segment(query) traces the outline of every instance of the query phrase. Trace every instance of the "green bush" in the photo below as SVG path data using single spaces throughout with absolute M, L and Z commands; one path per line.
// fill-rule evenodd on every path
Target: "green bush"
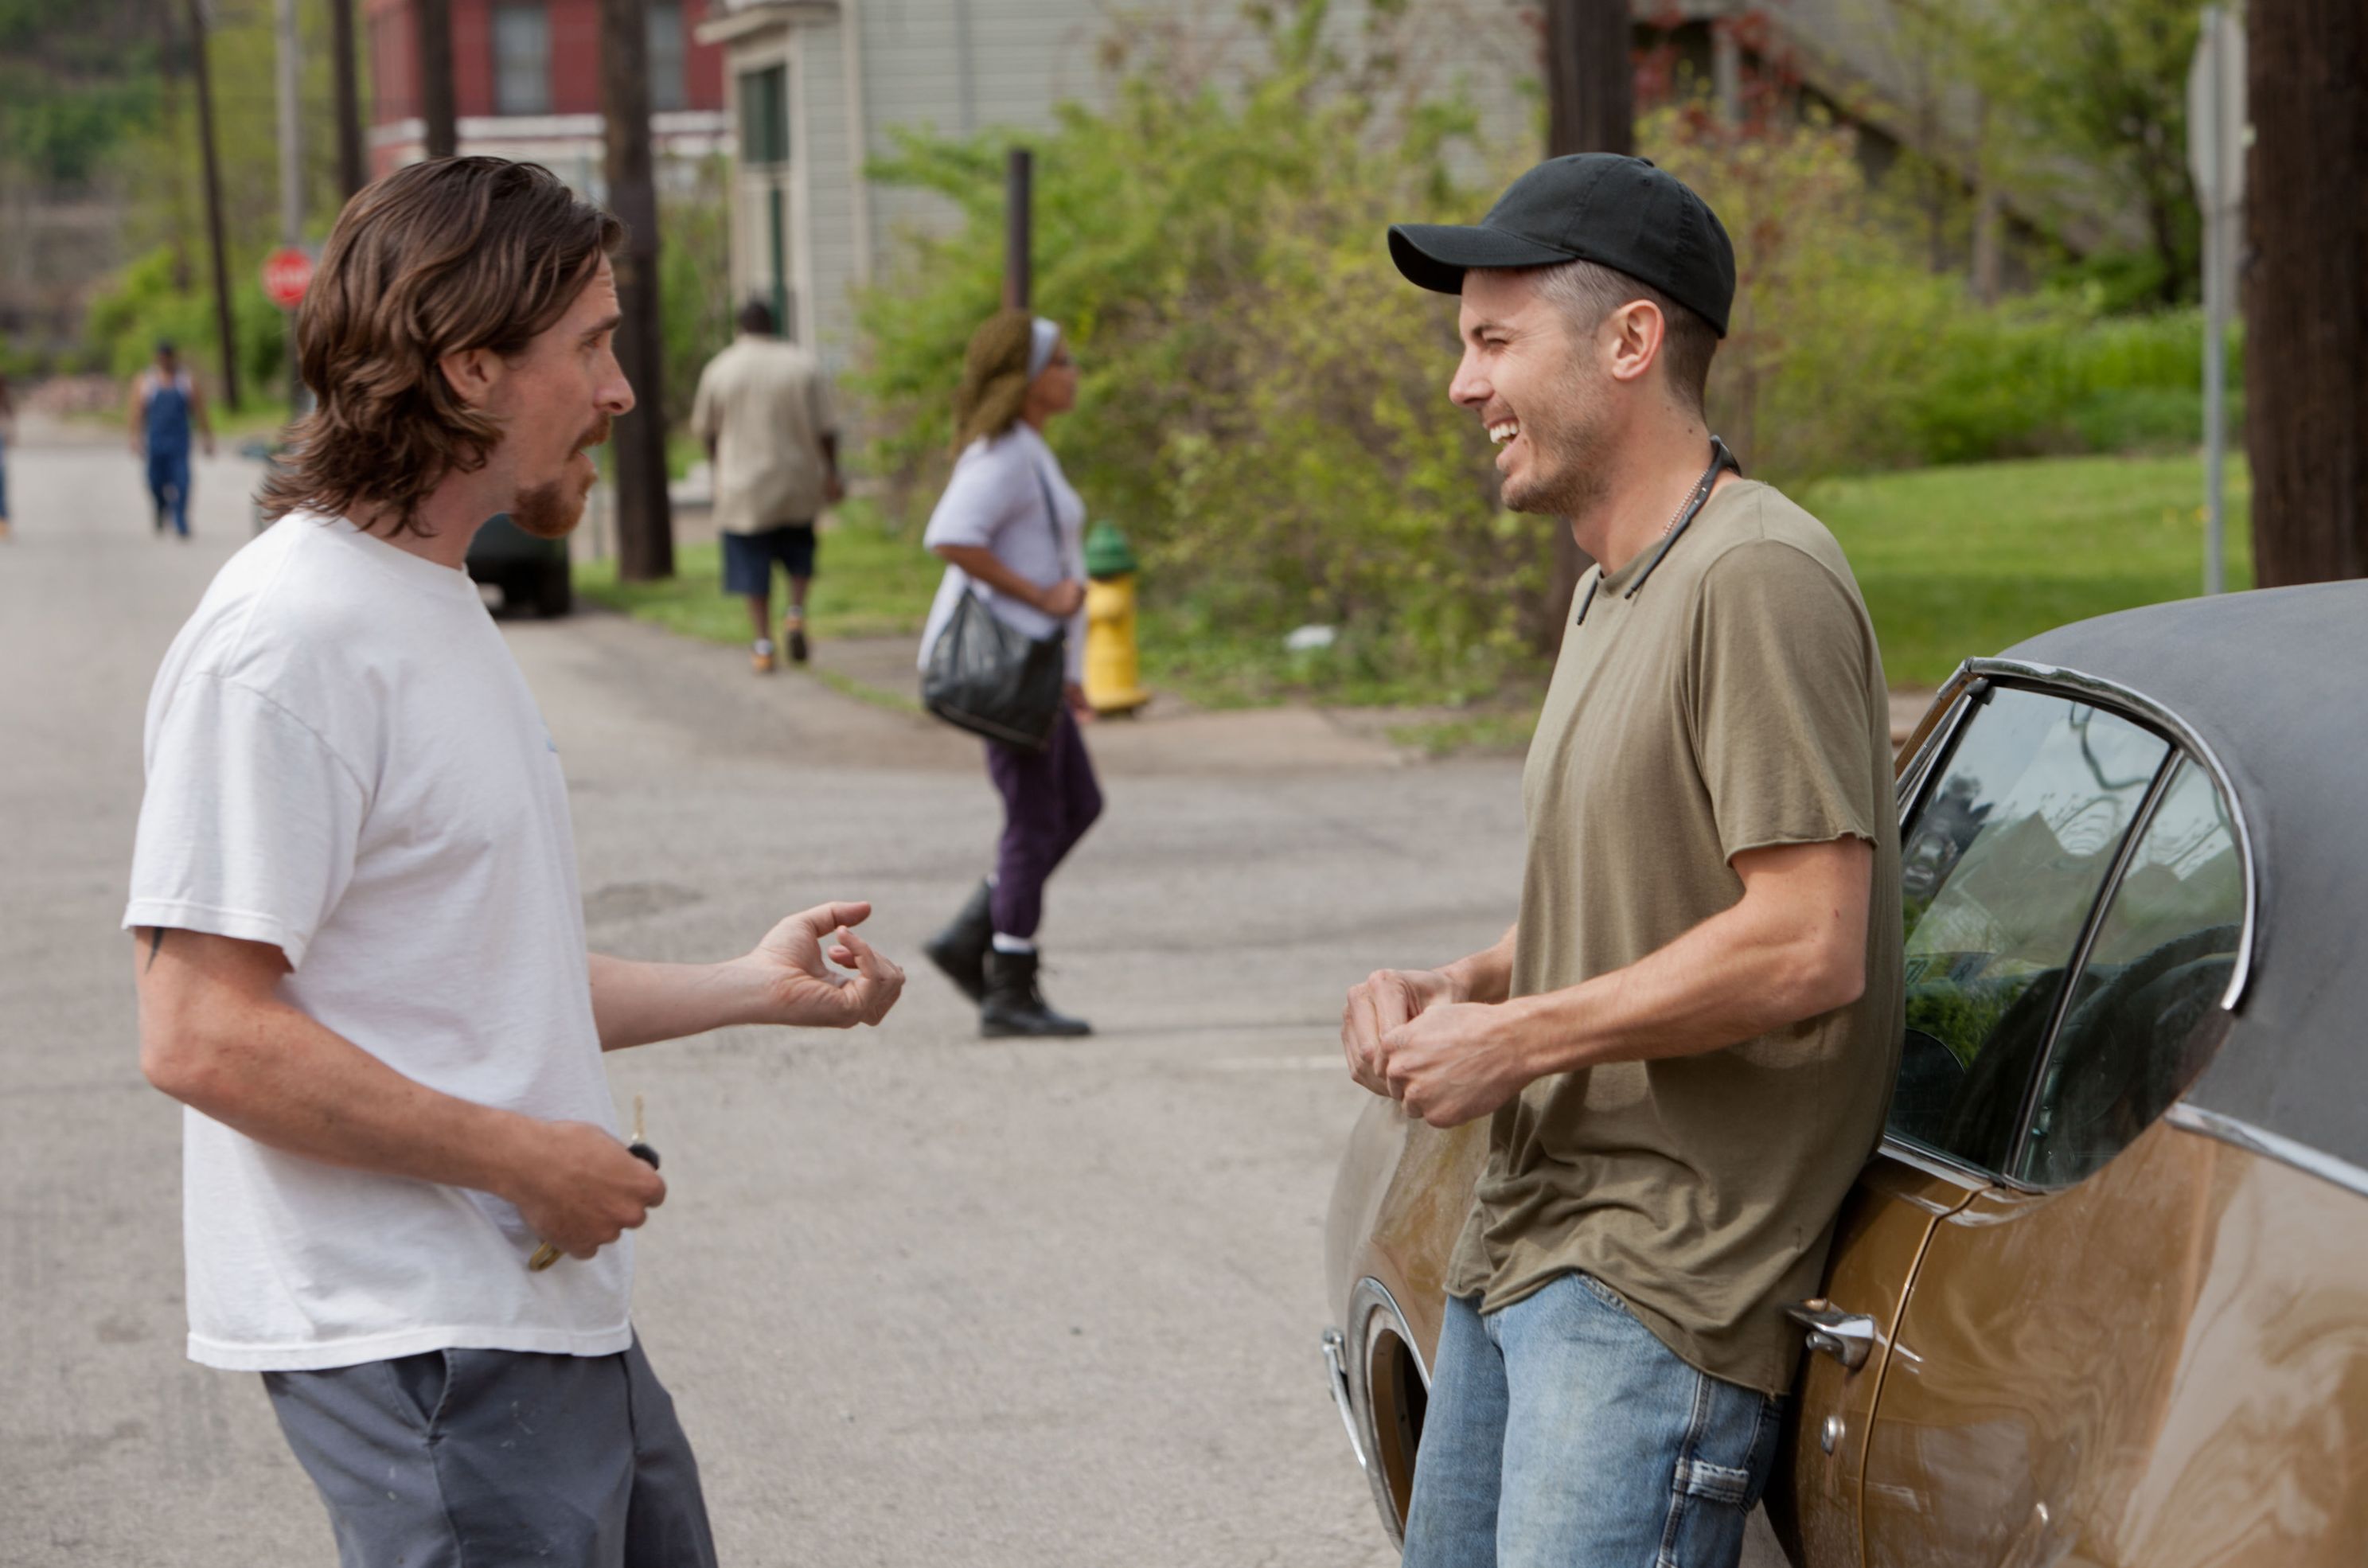
M 1145 629 L 1157 675 L 1205 694 L 1469 697 L 1534 664 L 1551 524 L 1502 513 L 1486 436 L 1444 397 L 1455 356 L 1453 303 L 1407 286 L 1389 262 L 1383 234 L 1392 221 L 1471 221 L 1531 158 L 1479 148 L 1463 108 L 1395 89 L 1372 47 L 1354 64 L 1323 47 L 1321 4 L 1262 10 L 1266 58 L 1224 90 L 1181 84 L 1139 44 L 1112 43 L 1119 74 L 1106 111 L 1065 105 L 1036 148 L 1037 308 L 1065 324 L 1083 372 L 1080 405 L 1051 436 L 1091 509 L 1126 528 L 1144 560 Z M 1818 122 L 1738 131 L 1688 106 L 1641 121 L 1639 147 L 1707 196 L 1736 241 L 1743 290 L 1710 387 L 1711 418 L 1760 475 L 1795 485 L 1823 475 L 2042 453 L 2192 446 L 2201 324 L 2194 312 L 2104 319 L 2089 294 L 2066 290 L 1984 308 L 1958 278 L 1929 270 L 1867 187 L 1851 132 Z M 916 529 L 951 466 L 950 399 L 968 337 L 1000 298 L 1005 134 L 953 140 L 913 132 L 871 169 L 876 178 L 939 195 L 959 214 L 950 230 L 910 237 L 889 278 L 858 302 L 863 353 L 848 384 L 868 406 L 866 464 L 887 481 L 891 524 Z M 1280 633 L 1309 620 L 1341 629 L 1323 656 L 1284 659 Z M 1400 7 L 1375 6 L 1372 27 L 1386 29 Z
M 221 364 L 212 287 L 201 261 L 185 268 L 172 247 L 161 245 L 129 263 L 90 303 L 85 332 L 108 374 L 128 379 L 152 361 L 159 339 L 175 341 L 184 363 L 219 396 L 214 381 Z M 260 263 L 259 253 L 243 268 L 234 256 L 232 267 L 233 324 L 244 389 L 251 392 L 286 383 L 288 318 L 252 280 Z
M 1123 75 L 1107 115 L 1066 106 L 1053 133 L 1036 138 L 1037 309 L 1065 324 L 1083 371 L 1079 412 L 1053 426 L 1052 440 L 1093 511 L 1125 527 L 1144 559 L 1151 610 L 1209 632 L 1195 641 L 1212 658 L 1310 620 L 1346 628 L 1340 650 L 1307 672 L 1312 686 L 1363 683 L 1376 669 L 1452 691 L 1484 690 L 1524 648 L 1522 630 L 1542 588 L 1545 533 L 1537 520 L 1501 516 L 1486 435 L 1444 397 L 1455 352 L 1452 302 L 1406 286 L 1389 261 L 1382 236 L 1391 221 L 1469 218 L 1487 199 L 1451 176 L 1447 149 L 1471 127 L 1459 106 L 1383 107 L 1319 40 L 1323 8 L 1310 6 L 1268 24 L 1271 64 L 1231 93 L 1178 88 L 1154 59 Z M 999 300 L 1003 137 L 951 141 L 911 135 L 874 175 L 944 195 L 963 215 L 951 235 L 915 240 L 905 266 L 859 306 L 867 350 L 852 382 L 873 412 L 869 460 L 892 481 L 891 505 L 910 526 L 927 512 L 951 460 L 949 400 L 967 338 Z

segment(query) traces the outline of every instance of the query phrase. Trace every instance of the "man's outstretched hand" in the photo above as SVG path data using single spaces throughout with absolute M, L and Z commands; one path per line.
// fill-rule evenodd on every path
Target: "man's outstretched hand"
M 878 1024 L 897 1002 L 905 981 L 904 971 L 852 931 L 871 915 L 871 903 L 856 902 L 821 904 L 781 920 L 740 963 L 757 972 L 771 1006 L 762 1021 L 789 1025 L 837 1028 Z

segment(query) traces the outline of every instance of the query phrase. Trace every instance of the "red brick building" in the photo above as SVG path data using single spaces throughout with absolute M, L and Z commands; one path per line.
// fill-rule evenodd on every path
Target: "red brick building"
M 601 162 L 599 0 L 450 0 L 460 150 L 541 162 L 581 189 L 598 190 Z M 695 31 L 716 0 L 650 0 L 646 49 L 660 171 L 667 159 L 693 160 L 730 147 L 722 48 L 696 41 Z M 373 176 L 425 156 L 424 125 L 419 117 L 416 24 L 413 0 L 366 0 L 365 14 L 373 89 L 370 152 Z

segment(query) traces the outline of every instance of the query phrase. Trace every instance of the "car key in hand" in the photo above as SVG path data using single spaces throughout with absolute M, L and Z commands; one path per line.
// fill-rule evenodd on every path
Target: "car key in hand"
M 635 1096 L 632 1137 L 627 1147 L 628 1153 L 650 1165 L 654 1170 L 661 1167 L 660 1154 L 645 1141 L 643 1098 L 638 1092 Z M 529 1271 L 540 1272 L 548 1269 L 564 1255 L 559 1248 L 546 1241 L 539 1246 L 529 1262 Z

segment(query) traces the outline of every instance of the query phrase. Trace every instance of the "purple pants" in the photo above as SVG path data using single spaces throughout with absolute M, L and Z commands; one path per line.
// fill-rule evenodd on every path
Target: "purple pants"
M 1076 718 L 1064 706 L 1047 750 L 1034 754 L 989 740 L 985 747 L 988 772 L 1005 805 L 1005 825 L 998 848 L 991 910 L 995 933 L 1019 938 L 1032 938 L 1042 918 L 1043 883 L 1101 812 L 1102 798 Z

